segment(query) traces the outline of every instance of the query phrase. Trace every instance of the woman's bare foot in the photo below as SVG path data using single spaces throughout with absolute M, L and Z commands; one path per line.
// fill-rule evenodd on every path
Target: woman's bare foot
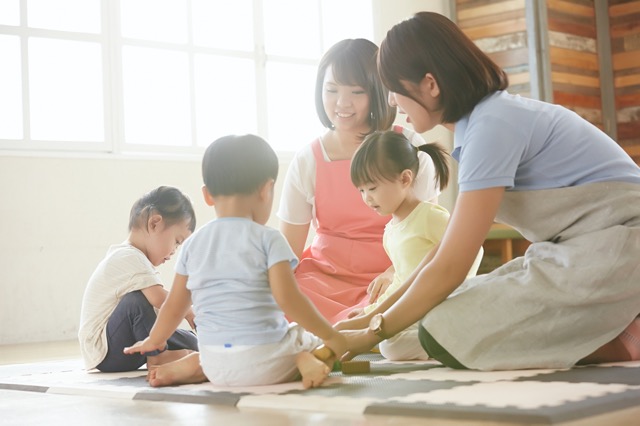
M 147 380 L 152 387 L 156 387 L 185 384 L 194 384 L 206 382 L 207 378 L 204 374 L 200 365 L 199 352 L 192 352 L 186 356 L 172 362 L 166 363 L 149 369 Z
M 618 336 L 614 339 L 596 350 L 596 351 L 578 362 L 579 365 L 612 362 L 619 362 L 640 360 L 640 317 L 636 317 L 634 321 Z
M 311 387 L 317 387 L 321 385 L 331 371 L 328 365 L 321 361 L 309 352 L 300 352 L 296 358 L 296 365 L 302 377 L 303 386 L 306 390 Z

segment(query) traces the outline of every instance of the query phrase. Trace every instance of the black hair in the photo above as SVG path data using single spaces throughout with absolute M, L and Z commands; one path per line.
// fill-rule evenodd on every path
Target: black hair
M 443 123 L 454 123 L 467 114 L 486 96 L 496 91 L 506 89 L 508 85 L 508 75 L 471 41 L 458 26 L 445 16 L 432 12 L 419 12 L 412 17 L 393 26 L 388 32 L 381 45 L 378 57 L 378 66 L 381 78 L 387 88 L 393 92 L 409 97 L 426 108 L 417 94 L 412 93 L 404 86 L 403 81 L 418 85 L 428 72 L 432 74 L 440 89 L 440 106 L 443 112 Z
M 449 155 L 444 148 L 435 143 L 424 144 L 415 148 L 404 134 L 390 130 L 388 131 L 379 131 L 368 135 L 353 156 L 350 170 L 352 183 L 357 187 L 370 183 L 383 180 L 392 181 L 405 170 L 411 170 L 415 179 L 419 169 L 418 150 L 425 152 L 430 156 L 435 166 L 437 184 L 441 190 L 445 189 L 448 183 L 450 173 L 448 161 Z
M 148 226 L 148 220 L 154 214 L 159 214 L 168 226 L 178 223 L 185 220 L 189 221 L 189 228 L 192 233 L 196 225 L 196 219 L 194 210 L 191 202 L 189 198 L 177 188 L 169 186 L 161 186 L 146 193 L 135 202 L 130 212 L 129 224 L 128 227 L 129 231 Z
M 261 137 L 251 134 L 244 135 L 229 135 L 219 138 L 210 144 L 204 154 L 202 165 L 203 180 L 207 189 L 212 196 L 224 195 L 251 194 L 257 190 L 270 179 L 276 180 L 279 166 L 276 154 L 269 144 Z
M 396 114 L 396 109 L 388 104 L 388 91 L 383 85 L 378 72 L 376 61 L 378 48 L 373 42 L 359 37 L 358 39 L 347 39 L 337 42 L 325 53 L 320 61 L 317 71 L 315 91 L 315 104 L 317 115 L 325 128 L 332 128 L 333 124 L 325 112 L 323 100 L 324 80 L 327 69 L 331 66 L 336 83 L 343 85 L 360 86 L 365 90 L 369 97 L 369 126 L 372 131 L 389 129 L 395 120 Z

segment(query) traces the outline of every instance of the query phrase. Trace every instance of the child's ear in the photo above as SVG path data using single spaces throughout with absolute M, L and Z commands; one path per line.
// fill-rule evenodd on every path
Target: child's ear
M 158 214 L 154 214 L 149 217 L 147 224 L 147 228 L 149 232 L 154 231 L 158 229 L 163 220 L 162 216 Z
M 401 183 L 405 186 L 410 186 L 412 183 L 414 178 L 412 170 L 406 169 L 401 173 Z
M 214 206 L 215 202 L 213 197 L 208 190 L 205 184 L 202 187 L 202 191 L 205 202 L 208 206 Z
M 259 191 L 259 195 L 261 199 L 265 200 L 269 198 L 270 197 L 272 197 L 275 183 L 274 179 L 270 179 L 264 183 L 260 188 Z

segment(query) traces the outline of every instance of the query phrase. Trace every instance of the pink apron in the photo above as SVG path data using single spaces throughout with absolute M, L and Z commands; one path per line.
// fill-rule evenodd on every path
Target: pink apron
M 316 215 L 318 227 L 312 244 L 303 254 L 295 275 L 302 292 L 307 295 L 323 316 L 332 323 L 345 319 L 350 311 L 356 307 L 368 304 L 367 288 L 370 282 L 389 267 L 391 263 L 383 248 L 382 239 L 385 225 L 390 220 L 390 216 L 380 216 L 364 203 L 359 192 L 353 185 L 350 178 L 350 160 L 325 161 L 319 139 L 311 143 L 316 163 L 316 180 L 315 201 Z

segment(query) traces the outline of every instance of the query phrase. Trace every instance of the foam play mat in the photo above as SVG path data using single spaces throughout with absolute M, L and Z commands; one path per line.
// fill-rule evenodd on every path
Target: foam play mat
M 300 382 L 266 386 L 234 388 L 220 387 L 210 383 L 159 388 L 150 388 L 145 380 L 146 370 L 123 373 L 84 372 L 80 360 L 0 366 L 0 389 L 110 398 L 220 405 L 241 407 L 389 415 L 549 424 L 577 419 L 640 405 L 640 362 L 617 363 L 577 367 L 564 370 L 529 370 L 484 372 L 450 369 L 432 361 L 388 362 L 378 355 L 373 354 L 357 357 L 371 362 L 370 372 L 366 374 L 345 374 L 334 371 L 322 387 L 304 390 Z

